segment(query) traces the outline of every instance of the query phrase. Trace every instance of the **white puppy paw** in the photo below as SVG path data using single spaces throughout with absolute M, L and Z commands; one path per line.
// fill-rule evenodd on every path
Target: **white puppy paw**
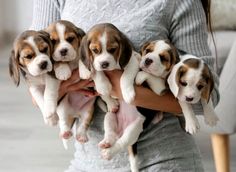
M 193 134 L 198 133 L 196 132 L 200 129 L 200 125 L 197 119 L 195 118 L 193 119 L 185 119 L 186 121 L 185 126 L 185 130 L 189 133 L 193 135 Z
M 58 123 L 58 119 L 59 121 L 58 115 L 55 114 L 49 117 L 44 118 L 44 121 L 46 125 L 52 126 L 56 126 Z
M 216 125 L 219 119 L 215 114 L 208 114 L 204 116 L 205 123 L 210 126 L 212 127 Z
M 111 98 L 112 99 L 108 99 L 110 100 L 106 102 L 107 104 L 108 113 L 109 112 L 116 113 L 119 109 L 119 104 L 118 100 Z
M 68 80 L 66 79 L 70 78 L 72 73 L 70 68 L 69 65 L 65 64 L 61 64 L 56 68 L 55 69 L 55 75 L 57 79 L 62 80 Z
M 83 79 L 89 79 L 91 77 L 91 73 L 88 69 L 83 63 L 80 59 L 79 61 L 79 70 L 80 78 Z
M 138 85 L 140 85 L 145 81 L 147 76 L 146 72 L 142 71 L 138 72 L 138 73 L 135 79 L 135 83 Z
M 64 139 L 68 139 L 73 135 L 71 131 L 64 131 L 60 133 L 60 137 Z

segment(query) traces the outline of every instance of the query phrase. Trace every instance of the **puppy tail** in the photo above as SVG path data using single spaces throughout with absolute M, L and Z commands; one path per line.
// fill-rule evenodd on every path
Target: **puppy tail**
M 137 151 L 137 143 L 134 144 L 128 147 L 129 159 L 130 164 L 131 172 L 139 172 L 138 162 Z
M 99 97 L 97 100 L 97 104 L 100 109 L 105 112 L 108 112 L 107 106 L 105 102 Z

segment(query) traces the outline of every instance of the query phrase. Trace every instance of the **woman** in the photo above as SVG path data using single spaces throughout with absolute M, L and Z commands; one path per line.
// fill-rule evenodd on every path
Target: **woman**
M 143 43 L 150 40 L 165 39 L 169 39 L 174 45 L 180 53 L 189 53 L 203 58 L 209 65 L 213 65 L 213 61 L 207 43 L 207 30 L 206 17 L 203 6 L 200 0 L 131 0 L 127 1 L 123 0 L 86 0 L 82 1 L 70 0 L 45 0 L 35 1 L 34 8 L 34 14 L 32 28 L 37 30 L 45 28 L 52 22 L 56 20 L 62 19 L 71 21 L 79 27 L 87 31 L 95 24 L 105 22 L 113 23 L 116 26 L 131 40 L 137 51 Z M 178 118 L 172 115 L 172 113 L 181 113 L 181 108 L 176 100 L 170 92 L 161 97 L 156 95 L 149 90 L 142 87 L 136 87 L 136 96 L 133 104 L 144 107 L 159 110 L 165 112 L 163 120 L 157 124 L 150 124 L 142 133 L 138 141 L 138 152 L 140 163 L 140 170 L 149 172 L 164 171 L 203 171 L 203 168 L 199 152 L 191 136 L 181 129 Z M 98 108 L 96 108 L 94 119 L 89 131 L 89 142 L 83 146 L 76 142 L 75 145 L 76 149 L 75 156 L 67 172 L 98 171 L 121 172 L 130 170 L 126 151 L 117 155 L 110 161 L 103 160 L 100 156 L 100 151 L 96 145 L 103 139 L 103 112 Z M 62 95 L 69 91 L 75 90 L 82 91 L 86 84 L 92 84 L 87 81 L 82 81 L 76 84 L 71 85 L 76 73 L 71 79 L 63 84 L 60 90 L 60 94 Z M 107 73 L 113 85 L 113 94 L 122 100 L 119 85 L 120 70 Z M 215 105 L 219 102 L 217 87 L 218 82 L 215 76 L 216 87 L 213 91 L 212 96 Z M 194 109 L 196 114 L 202 114 L 202 109 L 201 105 L 197 105 Z M 89 92 L 84 94 L 92 95 Z M 208 6 L 204 6 L 206 10 Z

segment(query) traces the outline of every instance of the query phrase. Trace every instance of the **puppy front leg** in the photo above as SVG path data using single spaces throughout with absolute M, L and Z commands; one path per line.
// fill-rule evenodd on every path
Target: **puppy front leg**
M 118 100 L 115 99 L 110 96 L 101 96 L 102 100 L 106 103 L 108 111 L 109 112 L 111 112 L 116 113 L 119 109 L 119 104 Z
M 134 81 L 137 74 L 139 70 L 139 66 L 138 57 L 136 56 L 140 56 L 139 54 L 133 51 L 129 62 L 124 69 L 124 71 L 121 77 L 120 81 L 120 85 L 122 94 L 125 101 L 125 102 L 130 103 L 134 100 L 135 96 Z
M 97 92 L 101 94 L 102 95 L 108 95 L 106 96 L 110 95 L 112 88 L 112 86 L 109 80 L 106 75 L 105 75 L 103 71 L 96 71 L 96 72 L 93 77 L 93 78 Z
M 210 97 L 208 104 L 207 101 L 205 99 L 201 98 L 201 102 L 203 107 L 204 117 L 205 123 L 212 127 L 216 125 L 218 120 L 219 120 L 214 110 L 213 104 L 211 99 Z
M 51 77 L 50 75 L 46 75 L 46 81 L 44 95 L 44 114 L 46 118 L 51 118 L 56 115 L 57 102 L 58 98 L 58 92 L 60 84 L 60 81 Z
M 165 80 L 159 77 L 156 77 L 150 74 L 143 71 L 139 71 L 137 75 L 135 81 L 137 85 L 141 85 L 142 83 L 146 81 L 153 92 L 154 92 L 159 95 L 162 95 L 165 90 L 166 90 L 165 81 Z
M 91 72 L 89 70 L 80 59 L 79 61 L 79 70 L 80 78 L 83 79 L 89 79 L 91 76 Z
M 138 115 L 140 116 L 128 126 L 125 130 L 122 136 L 116 141 L 114 145 L 109 148 L 103 149 L 101 153 L 102 153 L 102 157 L 105 159 L 110 160 L 114 155 L 123 150 L 134 144 L 136 141 L 137 143 L 138 138 L 140 134 L 143 130 L 143 124 L 145 120 L 145 119 L 142 115 Z
M 179 101 L 179 103 L 182 109 L 184 117 L 185 117 L 185 129 L 188 133 L 193 134 L 195 134 L 200 128 L 199 122 L 198 121 L 193 111 L 191 104 L 187 104 L 189 103 Z
M 54 66 L 55 75 L 57 79 L 62 80 L 67 80 L 69 77 L 70 79 L 70 77 L 72 73 L 70 68 L 68 64 L 66 63 L 55 63 Z

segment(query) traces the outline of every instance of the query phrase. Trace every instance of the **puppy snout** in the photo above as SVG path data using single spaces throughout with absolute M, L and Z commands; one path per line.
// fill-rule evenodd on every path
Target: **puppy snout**
M 148 66 L 152 63 L 153 63 L 153 60 L 149 58 L 148 57 L 145 61 L 145 65 Z
M 186 101 L 190 102 L 195 98 L 191 97 L 186 96 Z
M 60 51 L 61 56 L 66 56 L 68 51 L 68 50 L 69 49 L 65 48 L 61 50 Z
M 100 64 L 103 69 L 106 69 L 109 65 L 110 64 L 106 61 L 104 62 L 103 62 Z
M 41 67 L 39 68 L 43 70 L 47 68 L 48 64 L 48 63 L 49 62 L 46 61 L 42 62 L 39 66 Z

